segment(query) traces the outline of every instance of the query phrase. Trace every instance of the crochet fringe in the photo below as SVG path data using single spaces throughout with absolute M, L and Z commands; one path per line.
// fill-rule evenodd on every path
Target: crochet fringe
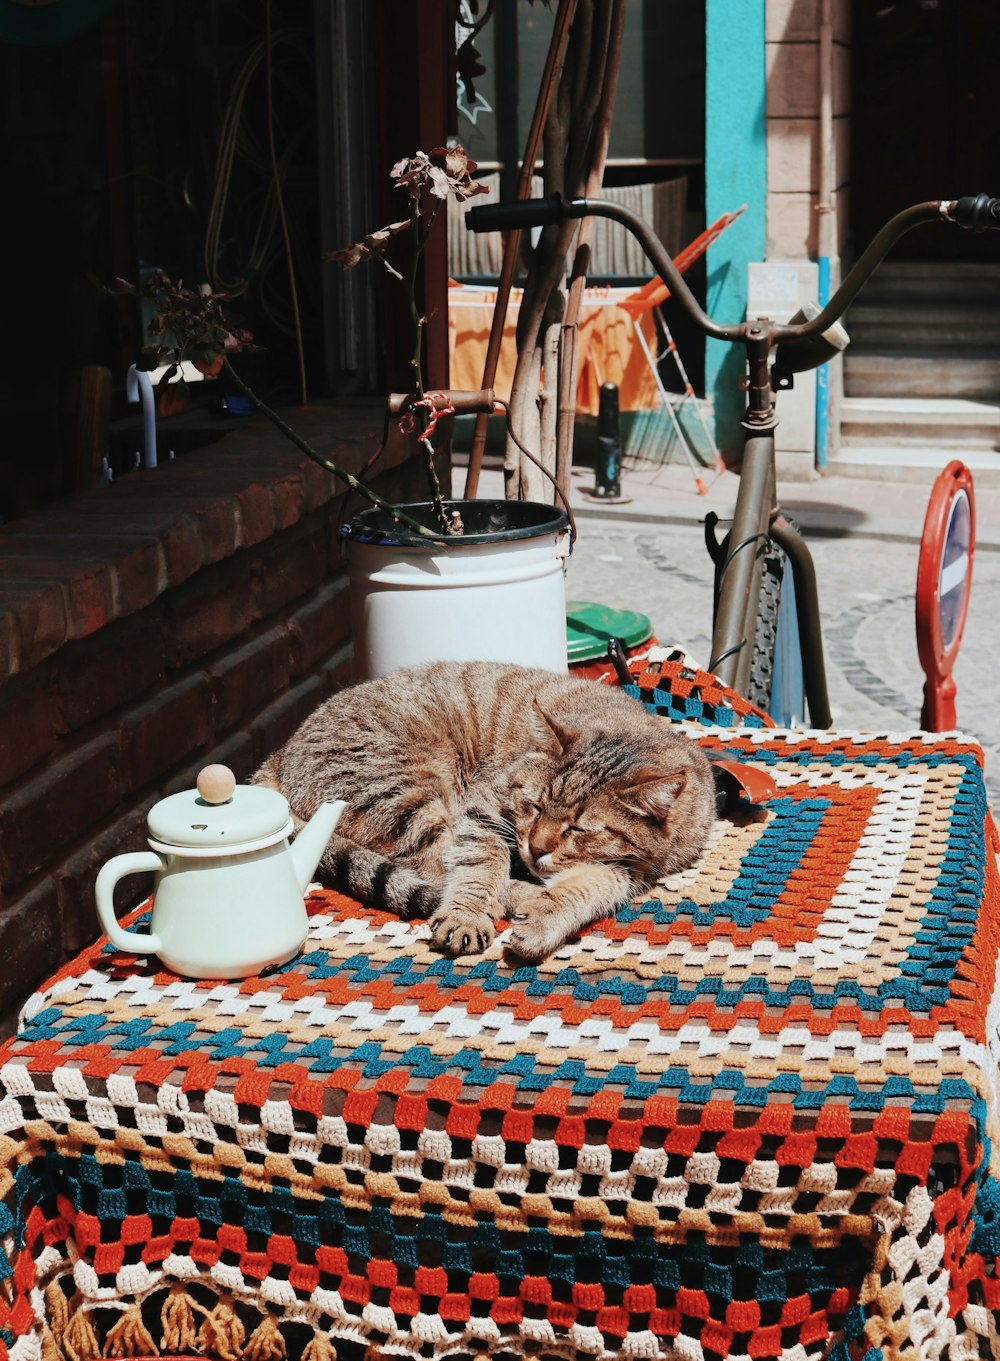
M 131 1305 L 124 1311 L 120 1320 L 110 1328 L 106 1336 L 103 1351 L 104 1358 L 120 1358 L 153 1355 L 159 1355 L 159 1351 L 143 1321 L 141 1311 L 138 1305 Z
M 69 1361 L 100 1361 L 101 1349 L 88 1306 L 80 1306 L 74 1312 L 65 1329 L 62 1340 L 62 1348 Z
M 181 1286 L 170 1291 L 161 1309 L 162 1343 L 164 1351 L 171 1353 L 190 1353 L 198 1348 L 198 1330 L 196 1324 L 195 1311 L 206 1314 L 206 1310 L 192 1299 Z
M 337 1351 L 328 1333 L 315 1332 L 312 1339 L 302 1352 L 301 1361 L 337 1361 Z
M 243 1353 L 244 1361 L 285 1361 L 287 1350 L 284 1338 L 274 1317 L 268 1314 L 263 1319 L 251 1336 Z
M 105 1307 L 82 1304 L 71 1312 L 69 1302 L 59 1282 L 52 1282 L 44 1291 L 46 1317 L 41 1326 L 41 1361 L 122 1361 L 134 1357 L 153 1357 L 195 1353 L 221 1361 L 287 1361 L 288 1350 L 279 1319 L 266 1313 L 246 1341 L 246 1330 L 230 1297 L 220 1298 L 209 1311 L 180 1286 L 172 1288 L 160 1308 L 162 1335 L 158 1344 L 146 1325 L 138 1302 L 127 1306 L 105 1334 L 102 1348 L 98 1330 Z M 301 1353 L 300 1361 L 337 1361 L 337 1350 L 330 1334 L 317 1329 Z
M 207 1313 L 199 1331 L 199 1351 L 224 1361 L 240 1361 L 243 1351 L 245 1328 L 229 1302 L 220 1300 L 211 1312 Z

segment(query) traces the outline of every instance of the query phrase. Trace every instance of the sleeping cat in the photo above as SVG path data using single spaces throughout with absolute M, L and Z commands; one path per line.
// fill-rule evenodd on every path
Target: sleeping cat
M 288 742 L 258 769 L 252 780 L 285 794 L 298 827 L 323 799 L 344 798 L 348 806 L 320 864 L 320 877 L 364 902 L 408 916 L 429 916 L 433 940 L 451 956 L 483 951 L 493 939 L 496 919 L 511 919 L 510 950 L 526 960 L 539 961 L 583 928 L 664 875 L 692 864 L 704 847 L 715 813 L 714 782 L 708 760 L 696 745 L 616 688 L 505 663 L 438 663 L 401 671 L 345 689 L 319 707 Z

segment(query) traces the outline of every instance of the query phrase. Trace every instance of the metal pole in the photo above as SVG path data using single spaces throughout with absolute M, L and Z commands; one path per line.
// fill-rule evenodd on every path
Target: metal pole
M 594 496 L 604 498 L 618 498 L 621 494 L 621 466 L 619 396 L 618 385 L 612 382 L 601 384 L 599 395 L 598 429 L 598 453 L 595 474 Z

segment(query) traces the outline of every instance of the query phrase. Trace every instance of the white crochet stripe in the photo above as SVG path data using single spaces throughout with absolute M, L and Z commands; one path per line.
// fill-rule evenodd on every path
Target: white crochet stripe
M 909 1075 L 919 1089 L 919 1072 L 929 1072 L 931 1088 L 944 1071 L 954 1076 L 990 1073 L 994 1068 L 987 1045 L 975 1042 L 953 1029 L 940 1029 L 932 1037 L 919 1037 L 895 1027 L 878 1037 L 865 1036 L 856 1027 L 840 1026 L 828 1035 L 812 1034 L 805 1025 L 784 1028 L 779 1035 L 764 1034 L 748 1019 L 726 1032 L 712 1032 L 703 1020 L 688 1021 L 676 1031 L 662 1030 L 654 1020 L 637 1021 L 626 1028 L 615 1028 L 606 1017 L 591 1016 L 578 1025 L 567 1025 L 555 1017 L 541 1015 L 526 1022 L 498 1013 L 474 1018 L 456 1006 L 431 1015 L 403 1005 L 379 1013 L 368 1003 L 356 1000 L 340 1008 L 338 1032 L 329 1035 L 334 1044 L 350 1053 L 362 1037 L 384 1043 L 387 1056 L 421 1043 L 445 1060 L 460 1049 L 472 1049 L 497 1064 L 519 1053 L 535 1053 L 547 1069 L 574 1058 L 587 1063 L 588 1071 L 605 1071 L 618 1062 L 634 1062 L 639 1080 L 652 1081 L 680 1055 L 693 1081 L 706 1081 L 722 1066 L 754 1070 L 747 1078 L 747 1086 L 760 1086 L 781 1073 L 802 1072 L 809 1086 L 822 1081 L 824 1071 L 850 1073 L 861 1085 L 883 1086 L 886 1075 Z M 16 1130 L 23 1117 L 18 1097 L 36 1100 L 41 1118 L 60 1122 L 76 1117 L 67 1102 L 82 1104 L 95 1128 L 117 1128 L 117 1108 L 132 1108 L 153 1122 L 147 1133 L 168 1134 L 167 1115 L 187 1118 L 190 1108 L 186 1094 L 168 1082 L 158 1089 L 156 1106 L 140 1102 L 133 1079 L 119 1075 L 108 1079 L 108 1099 L 88 1093 L 83 1075 L 73 1070 L 57 1070 L 54 1092 L 36 1086 L 33 1074 L 15 1057 L 0 1069 L 9 1094 L 0 1107 L 0 1134 Z

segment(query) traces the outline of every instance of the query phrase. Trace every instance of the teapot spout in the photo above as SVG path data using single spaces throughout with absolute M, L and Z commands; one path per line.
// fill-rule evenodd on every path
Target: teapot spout
M 301 891 L 304 895 L 340 818 L 346 806 L 345 801 L 338 800 L 321 803 L 310 820 L 297 835 L 291 846 L 290 851 Z

